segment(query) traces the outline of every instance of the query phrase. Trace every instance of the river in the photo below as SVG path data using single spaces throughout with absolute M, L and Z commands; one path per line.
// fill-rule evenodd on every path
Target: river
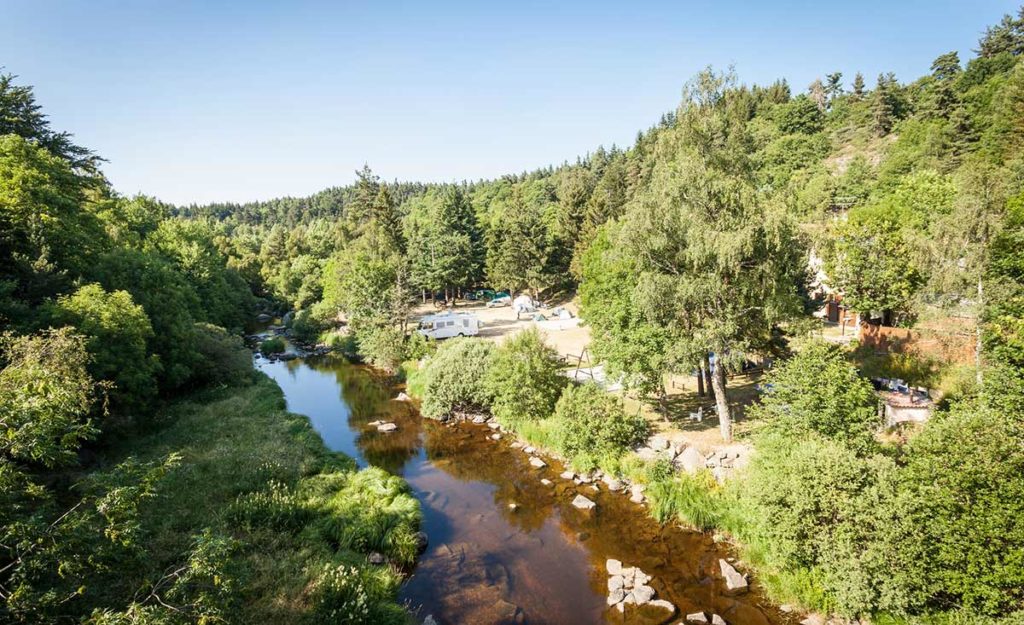
M 487 426 L 468 424 L 448 426 L 420 417 L 414 403 L 394 400 L 400 389 L 381 373 L 330 356 L 271 362 L 257 356 L 255 365 L 281 385 L 290 411 L 308 416 L 328 447 L 352 456 L 360 466 L 375 465 L 406 479 L 423 508 L 423 529 L 429 536 L 429 545 L 401 589 L 401 599 L 422 619 L 431 614 L 439 625 L 510 623 L 565 625 L 605 623 L 682 623 L 686 614 L 699 611 L 722 616 L 728 625 L 773 625 L 794 622 L 765 599 L 755 583 L 751 591 L 735 598 L 727 596 L 718 572 L 718 559 L 731 557 L 706 535 L 656 523 L 626 497 L 559 478 L 564 467 L 553 461 L 544 470 L 530 467 L 527 454 L 510 446 L 509 436 L 493 442 Z M 671 621 L 664 612 L 627 609 L 625 616 L 606 606 L 609 557 L 652 575 L 651 587 L 680 610 Z M 568 505 L 578 492 L 598 503 L 596 510 L 586 513 Z M 397 423 L 398 431 L 384 434 L 366 424 L 379 418 Z M 542 477 L 553 481 L 552 487 L 541 484 Z

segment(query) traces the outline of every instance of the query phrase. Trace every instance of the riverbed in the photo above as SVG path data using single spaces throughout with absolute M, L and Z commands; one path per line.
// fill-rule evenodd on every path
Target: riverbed
M 707 535 L 657 523 L 626 496 L 558 477 L 564 468 L 553 460 L 543 469 L 532 468 L 525 453 L 510 446 L 511 437 L 492 440 L 493 431 L 484 425 L 462 424 L 450 426 L 420 417 L 415 402 L 395 400 L 401 388 L 377 371 L 330 356 L 272 362 L 257 356 L 255 365 L 281 385 L 290 411 L 308 416 L 328 447 L 352 456 L 360 466 L 375 465 L 406 479 L 423 508 L 423 530 L 429 535 L 429 545 L 401 589 L 401 598 L 421 620 L 431 615 L 439 625 L 485 625 L 503 623 L 567 625 L 605 623 L 678 623 L 689 613 L 719 614 L 728 625 L 772 625 L 796 622 L 767 601 L 755 582 L 750 592 L 729 597 L 719 574 L 719 559 L 732 557 Z M 679 611 L 673 619 L 664 611 L 608 608 L 608 558 L 649 574 L 658 598 L 671 602 Z M 569 505 L 578 493 L 598 503 L 594 510 L 586 512 Z M 383 434 L 367 424 L 378 419 L 397 423 L 397 431 Z

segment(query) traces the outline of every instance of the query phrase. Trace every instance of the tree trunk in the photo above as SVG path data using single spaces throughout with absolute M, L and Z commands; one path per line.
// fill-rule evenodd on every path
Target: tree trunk
M 712 386 L 714 390 L 717 412 L 720 423 L 720 430 L 722 437 L 725 442 L 731 442 L 731 427 L 732 423 L 730 407 L 726 395 L 726 379 L 725 368 L 720 361 L 716 361 L 712 375 Z
M 983 283 L 982 278 L 979 274 L 977 285 L 977 312 L 975 336 L 975 354 L 976 376 L 976 381 L 979 386 L 983 383 L 982 360 L 982 332 L 981 317 L 983 313 Z
M 670 422 L 668 414 L 667 393 L 664 382 L 662 380 L 659 390 L 659 406 L 663 418 L 666 423 Z
M 711 393 L 713 388 L 711 376 L 711 368 L 709 355 L 705 352 L 703 359 L 703 365 L 702 369 L 704 377 L 704 386 L 707 393 Z
M 706 397 L 704 378 L 704 369 L 703 365 L 698 367 L 696 377 L 697 381 L 698 393 L 699 397 Z

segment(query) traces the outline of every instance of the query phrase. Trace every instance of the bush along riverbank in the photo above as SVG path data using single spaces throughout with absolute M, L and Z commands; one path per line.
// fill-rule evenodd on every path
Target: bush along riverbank
M 159 428 L 143 437 L 122 442 L 103 453 L 101 468 L 85 478 L 87 484 L 103 484 L 116 474 L 158 465 L 162 471 L 148 484 L 149 496 L 137 507 L 117 569 L 97 569 L 79 591 L 90 605 L 117 607 L 111 610 L 96 609 L 95 623 L 334 623 L 397 624 L 411 622 L 408 613 L 395 602 L 403 571 L 412 565 L 422 545 L 419 505 L 402 480 L 374 467 L 358 471 L 350 458 L 328 451 L 306 417 L 287 413 L 280 388 L 262 374 L 253 374 L 251 383 L 209 391 L 173 402 L 158 417 Z
M 520 334 L 499 347 L 477 339 L 445 341 L 434 355 L 405 366 L 409 392 L 422 399 L 424 416 L 444 420 L 469 419 L 518 436 L 515 445 L 539 457 L 539 448 L 573 467 L 566 479 L 602 481 L 605 488 L 627 494 L 661 522 L 676 522 L 714 534 L 716 540 L 733 542 L 741 556 L 740 570 L 753 572 L 771 597 L 786 608 L 808 612 L 805 623 L 826 623 L 825 613 L 836 622 L 865 621 L 888 624 L 1016 624 L 1024 622 L 1019 591 L 1024 585 L 1024 529 L 1019 521 L 1024 501 L 1024 451 L 1020 447 L 1024 410 L 1006 397 L 1020 397 L 1024 384 L 1019 372 L 993 371 L 985 389 L 940 413 L 908 443 L 881 442 L 872 389 L 837 347 L 811 343 L 772 374 L 770 392 L 753 408 L 755 453 L 747 466 L 722 479 L 707 468 L 711 461 L 688 463 L 683 452 L 649 460 L 632 451 L 657 446 L 643 423 L 624 414 L 618 399 L 590 385 L 575 386 L 562 376 L 557 356 L 533 333 Z M 956 495 L 964 491 L 976 494 L 970 501 Z

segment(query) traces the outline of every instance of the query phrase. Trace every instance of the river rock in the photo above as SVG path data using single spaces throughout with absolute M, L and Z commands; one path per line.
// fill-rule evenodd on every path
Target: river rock
M 635 586 L 632 592 L 633 597 L 636 604 L 640 605 L 648 603 L 653 600 L 656 593 L 652 587 L 645 585 Z
M 529 461 L 530 465 L 536 468 L 543 468 L 547 466 L 547 465 L 544 461 L 537 457 L 532 456 Z
M 472 423 L 477 424 L 483 424 L 487 421 L 487 417 L 483 415 L 477 415 L 472 418 Z
M 395 397 L 396 401 L 403 401 L 403 402 L 412 400 L 410 396 L 404 392 L 400 392 L 396 398 Z
M 640 504 L 644 503 L 646 498 L 644 494 L 645 486 L 640 484 L 635 484 L 631 486 L 630 493 L 631 493 L 630 500 L 635 503 Z
M 533 455 L 532 454 L 536 453 L 536 451 L 535 447 L 531 446 L 527 446 L 523 448 L 524 453 Z
M 623 570 L 622 562 L 616 559 L 606 559 L 606 570 L 610 575 L 619 576 L 622 574 Z
M 438 625 L 437 622 L 432 615 L 428 615 L 424 620 L 422 625 Z
M 697 625 L 705 625 L 709 623 L 706 614 L 702 612 L 697 612 L 688 614 L 687 614 L 686 618 L 686 622 Z
M 396 424 L 389 422 L 383 423 L 377 426 L 377 430 L 380 432 L 395 432 L 398 428 Z
M 382 565 L 387 561 L 384 555 L 378 552 L 373 552 L 369 554 L 368 559 L 369 563 L 375 565 Z
M 385 422 L 380 420 L 376 420 L 368 423 L 369 428 L 370 427 L 377 427 L 383 424 Z
M 680 453 L 675 460 L 675 464 L 681 469 L 692 475 L 705 467 L 705 457 L 693 446 L 689 446 Z
M 665 618 L 670 618 L 676 615 L 677 609 L 675 605 L 668 601 L 661 599 L 656 599 L 650 601 L 647 605 L 650 607 L 662 609 L 668 612 L 670 614 Z
M 624 581 L 622 577 L 618 575 L 614 575 L 608 578 L 607 585 L 609 591 L 621 590 L 624 586 Z
M 563 472 L 560 475 L 561 478 L 567 480 L 575 480 L 576 476 L 577 475 L 573 472 L 568 470 Z
M 717 614 L 713 614 L 711 624 L 714 625 L 727 625 L 727 622 L 722 617 Z
M 624 484 L 619 480 L 613 476 L 606 475 L 601 479 L 606 485 L 609 491 L 614 492 L 618 492 L 624 488 Z
M 549 487 L 553 485 L 552 481 L 546 478 L 543 478 L 540 480 L 542 485 L 547 486 Z
M 826 625 L 826 620 L 821 614 L 811 613 L 807 617 L 800 621 L 800 625 Z
M 625 599 L 626 595 L 625 591 L 620 588 L 611 591 L 607 599 L 607 605 L 614 606 L 620 603 Z
M 271 315 L 267 313 L 261 313 L 256 316 L 257 321 L 263 323 L 271 321 L 272 319 Z
M 512 441 L 514 442 L 510 443 L 510 447 L 514 449 L 519 449 L 523 447 L 523 443 L 519 441 Z
M 426 549 L 429 543 L 429 539 L 427 534 L 422 531 L 418 531 L 415 535 L 416 544 L 418 553 L 423 553 Z
M 487 423 L 487 426 L 493 430 L 497 430 L 501 428 L 501 426 L 498 422 L 492 421 Z
M 499 440 L 500 440 L 501 436 L 499 433 L 495 433 L 490 436 L 491 439 L 496 441 Z
M 586 497 L 582 495 L 578 495 L 572 500 L 572 505 L 577 508 L 583 510 L 591 510 L 596 507 L 596 503 Z
M 519 506 L 515 503 L 513 502 L 508 504 L 508 509 L 512 511 L 516 511 Z
M 731 564 L 724 559 L 719 560 L 720 571 L 725 581 L 728 594 L 741 594 L 748 590 L 749 585 L 744 575 L 740 574 Z

